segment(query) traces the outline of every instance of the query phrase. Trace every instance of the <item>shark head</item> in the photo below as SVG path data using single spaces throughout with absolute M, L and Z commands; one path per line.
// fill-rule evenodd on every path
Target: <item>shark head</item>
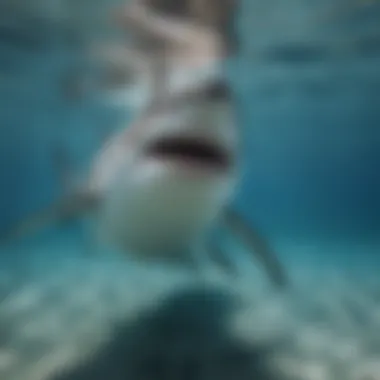
M 93 177 L 94 183 L 106 195 L 100 224 L 102 233 L 110 240 L 124 250 L 131 250 L 154 254 L 158 251 L 165 252 L 172 252 L 187 246 L 197 240 L 219 214 L 232 195 L 237 180 L 237 150 L 238 146 L 237 131 L 233 122 L 230 102 L 223 100 L 208 99 L 203 96 L 188 96 L 184 99 L 174 99 L 150 111 L 109 145 L 100 159 Z

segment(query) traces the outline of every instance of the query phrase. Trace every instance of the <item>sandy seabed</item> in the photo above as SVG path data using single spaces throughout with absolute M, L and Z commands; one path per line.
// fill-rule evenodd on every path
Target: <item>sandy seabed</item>
M 34 249 L 19 248 L 3 253 L 0 274 L 0 378 L 7 380 L 47 380 L 56 372 L 78 366 L 111 338 L 115 324 L 132 317 L 144 307 L 159 302 L 160 298 L 180 287 L 193 282 L 189 274 L 174 268 L 168 269 L 132 264 L 123 258 L 105 255 L 101 257 L 82 257 L 73 247 L 61 245 L 53 250 L 49 247 Z M 312 380 L 380 380 L 380 276 L 364 276 L 344 275 L 337 269 L 318 273 L 303 266 L 292 271 L 294 282 L 290 290 L 280 293 L 270 287 L 256 267 L 246 268 L 238 278 L 228 279 L 211 270 L 207 273 L 208 282 L 229 288 L 241 296 L 243 306 L 236 316 L 231 327 L 235 335 L 247 341 L 274 347 L 269 358 L 270 364 L 277 375 L 275 379 Z

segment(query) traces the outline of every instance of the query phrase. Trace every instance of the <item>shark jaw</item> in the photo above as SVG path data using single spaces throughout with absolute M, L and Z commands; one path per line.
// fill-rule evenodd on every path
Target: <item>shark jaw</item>
M 144 157 L 148 159 L 155 160 L 176 167 L 185 173 L 187 171 L 203 173 L 225 176 L 229 174 L 233 166 L 232 153 L 225 148 L 207 138 L 179 135 L 180 136 L 162 137 L 157 139 L 148 145 L 144 151 Z

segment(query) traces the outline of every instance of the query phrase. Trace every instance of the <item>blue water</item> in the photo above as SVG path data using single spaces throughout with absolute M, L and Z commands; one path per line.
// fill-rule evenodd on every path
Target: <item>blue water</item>
M 232 82 L 237 93 L 239 127 L 244 138 L 243 154 L 247 164 L 235 204 L 267 238 L 275 249 L 294 283 L 292 290 L 282 296 L 274 293 L 261 269 L 254 263 L 247 267 L 239 254 L 241 247 L 229 246 L 244 270 L 243 281 L 236 287 L 256 314 L 241 324 L 250 327 L 249 340 L 279 341 L 273 352 L 292 355 L 290 368 L 302 379 L 378 379 L 380 371 L 380 283 L 377 275 L 380 268 L 380 179 L 378 171 L 380 164 L 380 51 L 369 56 L 350 51 L 306 63 L 299 58 L 273 59 L 264 46 L 262 56 L 252 54 L 251 39 L 246 36 L 244 50 L 231 69 Z M 175 270 L 169 273 L 133 267 L 120 258 L 84 257 L 79 223 L 56 230 L 53 226 L 39 234 L 1 249 L 0 279 L 2 302 L 0 306 L 1 329 L 0 336 L 0 377 L 9 380 L 28 379 L 44 380 L 69 363 L 74 363 L 102 344 L 114 323 L 153 305 L 158 296 L 169 293 L 190 279 Z M 78 102 L 68 102 L 59 91 L 59 80 L 72 56 L 53 44 L 36 51 L 2 41 L 0 45 L 0 231 L 25 216 L 48 205 L 63 194 L 50 156 L 58 140 L 70 153 L 73 168 L 84 172 L 105 135 L 116 129 L 120 121 L 129 121 L 133 117 L 127 112 L 106 106 L 90 95 Z M 82 379 L 95 376 L 91 370 L 69 378 Z M 100 373 L 110 373 L 109 365 L 101 367 Z M 145 347 L 137 358 L 144 363 Z M 289 340 L 284 351 L 283 335 Z M 287 45 L 279 36 L 279 44 Z

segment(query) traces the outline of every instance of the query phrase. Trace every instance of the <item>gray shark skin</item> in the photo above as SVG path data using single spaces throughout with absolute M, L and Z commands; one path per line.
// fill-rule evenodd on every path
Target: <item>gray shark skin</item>
M 9 242 L 31 234 L 49 225 L 87 216 L 91 219 L 94 226 L 91 235 L 94 242 L 93 247 L 103 243 L 122 252 L 133 252 L 133 256 L 142 260 L 178 261 L 187 265 L 195 260 L 194 252 L 199 249 L 212 251 L 211 246 L 207 246 L 207 235 L 211 227 L 221 224 L 226 226 L 228 231 L 236 236 L 260 261 L 274 284 L 280 287 L 287 285 L 286 272 L 266 242 L 231 206 L 235 187 L 239 177 L 238 142 L 238 132 L 231 119 L 230 106 L 214 87 L 208 91 L 190 91 L 158 105 L 153 105 L 131 126 L 109 139 L 94 160 L 88 179 L 79 191 L 59 201 L 45 210 L 26 219 L 3 235 L 3 242 Z M 216 262 L 227 271 L 233 271 L 233 264 L 224 258 L 221 249 L 217 255 L 213 249 Z

